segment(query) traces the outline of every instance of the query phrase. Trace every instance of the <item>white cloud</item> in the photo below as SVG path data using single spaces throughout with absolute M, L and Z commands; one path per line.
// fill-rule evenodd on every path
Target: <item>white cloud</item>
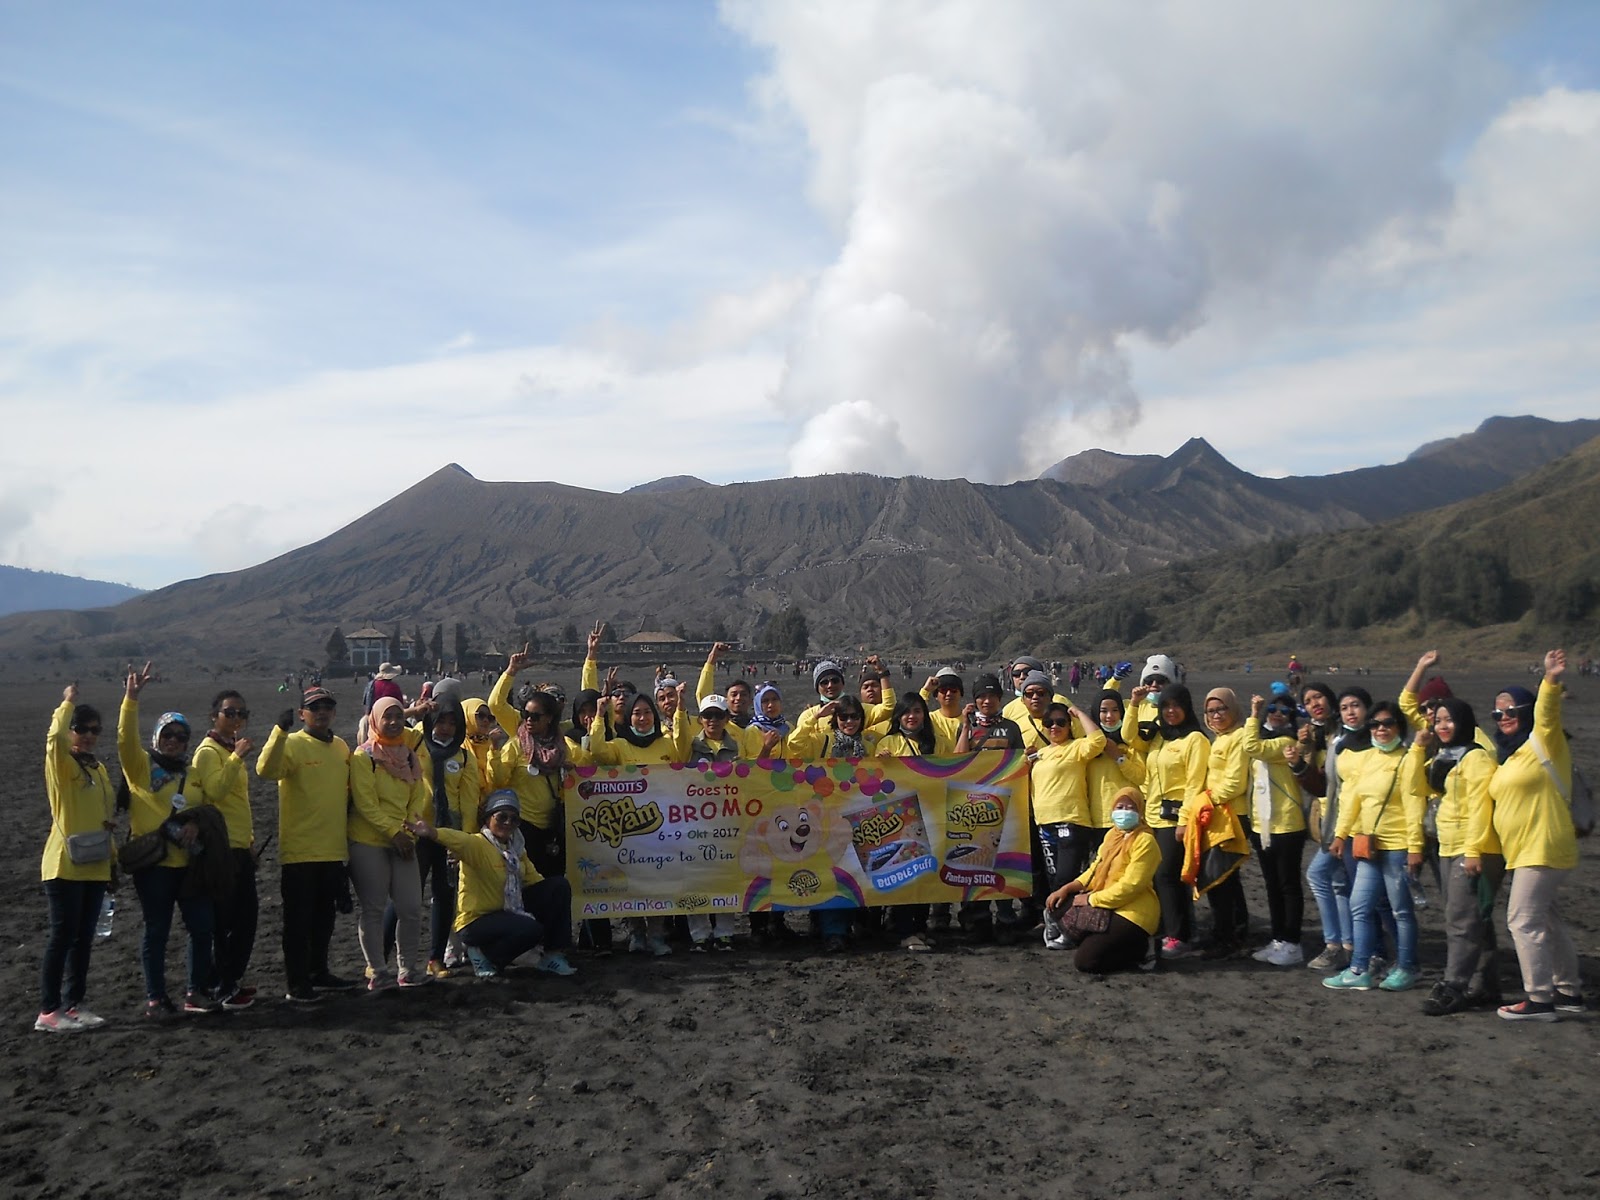
M 795 119 L 813 153 L 812 199 L 837 225 L 844 243 L 805 309 L 778 400 L 806 429 L 795 470 L 844 470 L 897 459 L 922 472 L 1000 480 L 1034 472 L 1084 437 L 1133 428 L 1141 412 L 1129 356 L 1157 357 L 1214 321 L 1241 337 L 1357 314 L 1381 295 L 1370 279 L 1330 314 L 1328 295 L 1353 282 L 1348 263 L 1403 229 L 1431 229 L 1453 206 L 1448 161 L 1506 101 L 1512 83 L 1493 57 L 1514 4 L 1461 6 L 1448 0 L 1308 6 L 1243 1 L 1117 5 L 1031 1 L 856 0 L 843 4 L 725 0 L 724 19 L 773 56 L 760 96 Z M 835 436 L 842 416 L 894 444 Z

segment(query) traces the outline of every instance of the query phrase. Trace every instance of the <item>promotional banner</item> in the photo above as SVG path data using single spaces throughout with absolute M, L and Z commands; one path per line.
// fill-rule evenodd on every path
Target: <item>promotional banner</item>
M 566 790 L 568 870 L 577 914 L 583 917 L 803 909 L 1021 898 L 1031 891 L 1028 764 L 1022 751 L 987 751 L 954 758 L 831 760 L 807 763 L 765 760 L 710 764 L 577 768 Z

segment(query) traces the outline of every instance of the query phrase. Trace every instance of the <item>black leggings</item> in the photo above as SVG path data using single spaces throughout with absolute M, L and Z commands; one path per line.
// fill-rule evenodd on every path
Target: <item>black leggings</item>
M 1250 838 L 1261 867 L 1267 895 L 1272 939 L 1298 945 L 1301 939 L 1304 904 L 1302 885 L 1301 865 L 1308 834 L 1303 830 L 1291 833 L 1272 834 L 1270 844 L 1264 846 L 1257 834 L 1251 833 Z
M 1134 969 L 1142 962 L 1148 949 L 1150 935 L 1136 924 L 1113 912 L 1110 917 L 1110 925 L 1104 933 L 1090 935 L 1079 944 L 1074 955 L 1074 964 L 1077 970 L 1084 973 L 1101 974 Z
M 1154 830 L 1161 853 L 1161 861 L 1154 881 L 1161 908 L 1162 933 L 1186 943 L 1192 940 L 1192 889 L 1181 881 L 1184 853 L 1183 842 L 1178 838 L 1176 827 L 1159 827 Z

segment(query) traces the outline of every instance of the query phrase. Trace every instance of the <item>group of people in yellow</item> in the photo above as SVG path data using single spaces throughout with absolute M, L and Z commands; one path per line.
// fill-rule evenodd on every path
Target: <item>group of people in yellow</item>
M 259 778 L 276 781 L 286 999 L 303 1004 L 361 984 L 328 968 L 336 911 L 355 908 L 368 990 L 417 987 L 462 968 L 495 980 L 518 957 L 551 974 L 571 974 L 572 896 L 565 878 L 562 784 L 571 766 L 955 755 L 998 748 L 1024 752 L 1030 764 L 1036 898 L 1012 902 L 817 911 L 817 931 L 830 951 L 874 920 L 906 951 L 928 951 L 956 921 L 970 939 L 1009 941 L 1037 925 L 1047 948 L 1072 951 L 1078 969 L 1097 973 L 1242 953 L 1250 925 L 1239 869 L 1254 856 L 1268 897 L 1271 937 L 1252 957 L 1280 967 L 1302 964 L 1303 877 L 1317 902 L 1325 946 L 1309 963 L 1334 990 L 1408 990 L 1420 982 L 1413 888 L 1426 851 L 1437 847 L 1449 957 L 1423 1008 L 1437 1015 L 1492 1005 L 1508 1020 L 1548 1020 L 1583 1007 L 1575 950 L 1559 915 L 1559 884 L 1577 862 L 1570 749 L 1560 722 L 1564 653 L 1551 650 L 1537 696 L 1515 686 L 1498 694 L 1490 727 L 1430 672 L 1438 656 L 1425 654 L 1397 700 L 1375 702 L 1360 688 L 1276 684 L 1244 705 L 1230 688 L 1212 689 L 1198 712 L 1170 657 L 1150 656 L 1125 702 L 1126 663 L 1086 712 L 1030 656 L 968 682 L 948 667 L 898 697 L 880 660 L 868 657 L 852 694 L 840 663 L 818 662 L 806 701 L 792 717 L 780 688 L 737 677 L 718 691 L 720 643 L 693 689 L 662 672 L 646 692 L 598 669 L 599 624 L 570 711 L 553 685 L 517 684 L 529 656 L 515 653 L 485 699 L 447 677 L 408 704 L 397 686 L 378 688 L 351 747 L 333 732 L 336 699 L 318 685 L 277 718 L 253 763 Z M 140 744 L 138 698 L 151 679 L 149 665 L 128 675 L 118 724 L 119 790 L 95 755 L 101 715 L 67 687 L 47 736 L 46 775 L 52 822 L 41 865 L 50 918 L 36 1030 L 70 1033 L 104 1023 L 84 1006 L 96 919 L 116 859 L 131 876 L 145 917 L 141 952 L 149 1016 L 179 1011 L 165 984 L 165 950 L 175 909 L 190 936 L 185 1013 L 249 1008 L 256 994 L 244 981 L 256 935 L 258 843 L 248 802 L 249 712 L 237 691 L 218 692 L 198 747 L 181 713 L 158 717 L 148 751 Z M 1527 999 L 1501 1005 L 1493 919 L 1496 894 L 1511 872 L 1508 916 Z M 693 950 L 733 948 L 731 916 L 688 918 Z M 629 921 L 630 950 L 671 953 L 660 919 Z M 751 913 L 751 934 L 765 942 L 789 935 L 780 914 Z M 1210 900 L 1213 933 L 1203 949 L 1195 934 L 1193 901 Z M 583 936 L 602 954 L 613 944 L 608 923 L 584 922 Z M 111 835 L 119 806 L 127 808 L 130 838 L 119 847 Z M 426 951 L 421 927 L 424 884 L 431 893 Z

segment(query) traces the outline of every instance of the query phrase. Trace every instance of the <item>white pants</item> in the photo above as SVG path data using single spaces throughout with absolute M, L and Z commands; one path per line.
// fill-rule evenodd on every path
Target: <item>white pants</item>
M 1513 872 L 1508 902 L 1507 922 L 1517 954 L 1528 999 L 1538 1003 L 1550 1003 L 1557 991 L 1575 996 L 1581 993 L 1578 959 L 1574 945 L 1560 916 L 1557 891 L 1569 872 L 1565 869 L 1523 865 Z
M 697 943 L 703 942 L 713 935 L 713 927 L 717 938 L 730 937 L 734 935 L 736 922 L 734 913 L 719 912 L 714 914 L 692 914 L 687 917 L 687 923 L 692 940 Z

